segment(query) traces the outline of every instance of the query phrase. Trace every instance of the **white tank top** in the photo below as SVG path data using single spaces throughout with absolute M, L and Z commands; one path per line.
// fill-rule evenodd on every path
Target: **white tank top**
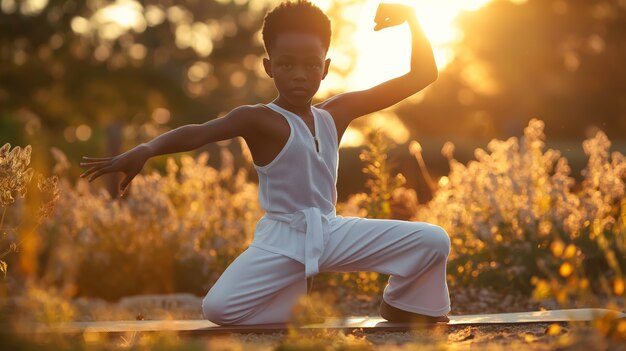
M 273 103 L 264 105 L 280 114 L 287 120 L 290 127 L 290 134 L 286 143 L 278 154 L 269 164 L 262 166 L 255 165 L 259 179 L 259 202 L 266 213 L 257 223 L 253 241 L 250 245 L 292 258 L 305 264 L 304 279 L 319 273 L 319 261 L 328 240 L 333 221 L 337 218 L 335 209 L 337 197 L 336 185 L 338 165 L 338 145 L 336 129 L 331 115 L 327 111 L 311 106 L 315 128 L 315 134 L 318 140 L 319 153 L 316 149 L 314 138 L 305 122 L 297 115 Z
M 314 118 L 315 132 L 319 146 L 319 154 L 316 149 L 314 138 L 305 122 L 297 115 L 273 103 L 264 105 L 284 116 L 290 127 L 290 135 L 285 145 L 275 158 L 268 165 L 260 166 L 254 164 L 259 180 L 259 189 L 258 194 L 261 207 L 267 212 L 278 213 L 290 213 L 310 207 L 317 207 L 324 214 L 333 211 L 336 205 L 337 197 L 336 187 L 338 166 L 338 144 L 335 124 L 332 117 L 327 111 L 311 106 L 312 113 Z

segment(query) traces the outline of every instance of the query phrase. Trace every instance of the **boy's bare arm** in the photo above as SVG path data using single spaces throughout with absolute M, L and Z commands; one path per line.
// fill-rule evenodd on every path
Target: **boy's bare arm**
M 204 145 L 218 141 L 225 140 L 240 136 L 247 137 L 249 133 L 255 130 L 253 108 L 247 105 L 243 105 L 232 110 L 224 116 L 201 124 L 191 124 L 182 126 L 161 135 L 144 144 L 150 151 L 150 157 L 165 154 L 189 151 L 196 149 Z
M 89 182 L 106 173 L 123 172 L 126 176 L 120 185 L 120 190 L 124 191 L 132 180 L 142 169 L 145 163 L 150 157 L 159 155 L 193 150 L 203 145 L 217 141 L 224 140 L 240 136 L 247 137 L 256 130 L 253 106 L 241 106 L 232 110 L 223 117 L 212 120 L 202 124 L 192 124 L 183 126 L 167 132 L 146 143 L 141 144 L 122 154 L 112 157 L 100 158 L 82 157 L 87 161 L 79 164 L 92 167 L 80 176 L 82 177 L 90 176 Z
M 392 79 L 366 90 L 343 93 L 333 97 L 315 106 L 329 110 L 338 122 L 346 126 L 355 118 L 389 107 L 422 90 L 436 80 L 438 76 L 438 72 L 431 45 L 423 32 L 412 7 L 398 4 L 381 4 L 378 10 L 376 20 L 377 26 L 373 29 L 377 30 L 403 23 L 406 20 L 411 30 L 412 41 L 411 46 L 411 56 L 410 71 L 402 76 Z

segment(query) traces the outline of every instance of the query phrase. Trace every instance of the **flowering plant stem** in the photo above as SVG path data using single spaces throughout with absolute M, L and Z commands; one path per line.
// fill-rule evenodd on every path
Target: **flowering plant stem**
M 7 255 L 13 250 L 17 250 L 17 247 L 19 247 L 27 237 L 28 237 L 38 228 L 41 223 L 39 220 L 37 224 L 31 230 L 31 231 L 24 235 L 18 243 L 9 247 L 8 249 L 0 254 L 0 259 L 2 259 Z M 4 216 L 4 212 L 6 212 L 6 205 L 5 207 L 5 211 L 3 211 L 3 217 L 1 221 L 0 219 L 0 230 L 2 227 Z
M 3 205 L 3 209 L 2 218 L 0 220 L 0 230 L 3 226 L 4 218 L 7 210 L 8 208 L 9 207 L 5 205 L 4 207 Z

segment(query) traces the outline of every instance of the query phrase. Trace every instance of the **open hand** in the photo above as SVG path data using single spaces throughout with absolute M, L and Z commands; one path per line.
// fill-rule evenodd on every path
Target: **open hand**
M 144 145 L 140 145 L 124 153 L 114 157 L 96 158 L 83 156 L 83 159 L 87 160 L 87 162 L 81 162 L 80 165 L 92 167 L 79 176 L 81 177 L 86 177 L 90 175 L 89 182 L 106 173 L 119 172 L 117 171 L 123 172 L 126 176 L 120 185 L 120 189 L 123 197 L 128 185 L 132 180 L 142 169 L 145 163 L 149 159 L 150 155 L 149 151 Z
M 401 24 L 409 18 L 415 14 L 414 8 L 408 5 L 387 3 L 380 3 L 377 9 L 374 21 L 377 23 L 373 30 L 377 31 L 389 27 Z

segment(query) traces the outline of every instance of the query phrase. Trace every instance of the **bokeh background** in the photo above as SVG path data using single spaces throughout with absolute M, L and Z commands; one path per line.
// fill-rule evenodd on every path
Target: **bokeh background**
M 264 13 L 280 2 L 271 0 L 203 1 L 92 1 L 2 0 L 0 8 L 0 139 L 18 145 L 29 143 L 43 155 L 53 145 L 67 154 L 73 166 L 69 173 L 74 177 L 81 173 L 76 161 L 83 155 L 97 157 L 117 154 L 166 131 L 190 123 L 205 123 L 242 104 L 269 103 L 277 93 L 270 78 L 263 71 L 261 61 L 265 56 L 260 33 Z M 531 117 L 545 121 L 548 143 L 568 156 L 577 175 L 585 162 L 580 141 L 603 129 L 619 151 L 625 149 L 626 121 L 626 74 L 623 69 L 626 1 L 529 1 L 448 0 L 435 2 L 410 0 L 432 44 L 440 71 L 439 80 L 421 92 L 385 110 L 356 120 L 342 139 L 339 195 L 342 200 L 363 185 L 356 149 L 363 144 L 363 126 L 381 126 L 399 146 L 415 138 L 424 146 L 424 157 L 435 174 L 445 174 L 446 164 L 438 151 L 447 140 L 455 143 L 458 159 L 470 160 L 475 147 L 484 146 L 490 139 L 519 136 Z M 410 55 L 410 31 L 406 25 L 373 32 L 373 19 L 378 1 L 313 1 L 332 18 L 331 73 L 324 81 L 313 103 L 345 91 L 364 89 L 407 72 Z M 416 165 L 401 162 L 411 184 L 425 200 L 431 195 L 419 185 Z M 103 177 L 113 193 L 120 176 L 111 175 Z M 149 165 L 156 167 L 165 164 L 163 158 Z
M 77 177 L 85 170 L 78 165 L 82 156 L 114 156 L 181 125 L 210 121 L 243 104 L 269 103 L 278 93 L 262 68 L 263 48 L 260 34 L 264 13 L 278 4 L 279 0 L 155 1 L 0 0 L 0 145 L 21 146 L 22 153 L 2 149 L 3 204 L 0 261 L 9 264 L 0 292 L 12 295 L 30 282 L 57 289 L 63 297 L 95 297 L 111 300 L 134 294 L 188 292 L 202 296 L 230 262 L 250 243 L 255 223 L 262 214 L 257 202 L 256 176 L 243 140 L 222 141 L 191 152 L 154 157 L 131 184 L 128 199 L 119 199 L 117 190 L 122 174 L 107 174 L 90 183 Z M 552 297 L 562 304 L 590 305 L 589 295 L 608 296 L 623 305 L 626 244 L 624 182 L 626 175 L 626 0 L 439 0 L 410 2 L 432 44 L 439 69 L 439 79 L 419 93 L 387 109 L 355 120 L 342 139 L 338 183 L 340 213 L 371 217 L 429 221 L 444 226 L 454 240 L 448 268 L 450 288 L 488 287 L 539 299 Z M 314 0 L 332 20 L 331 70 L 314 99 L 314 104 L 344 91 L 365 89 L 409 71 L 410 31 L 406 25 L 373 32 L 377 0 Z M 318 288 L 335 293 L 331 299 L 344 301 L 348 295 L 376 302 L 388 277 L 374 273 L 320 276 Z M 28 162 L 38 173 L 57 181 L 37 179 L 24 199 Z M 34 299 L 44 305 L 50 298 L 34 294 Z M 478 311 L 494 311 L 492 305 L 482 305 Z M 505 310 L 513 301 L 501 299 Z

